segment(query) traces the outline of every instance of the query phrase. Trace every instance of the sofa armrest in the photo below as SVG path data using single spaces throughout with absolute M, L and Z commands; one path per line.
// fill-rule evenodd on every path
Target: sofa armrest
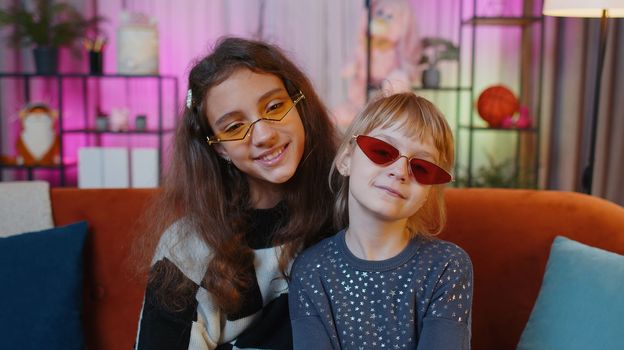
M 85 219 L 90 227 L 85 247 L 84 280 L 84 307 L 83 324 L 85 332 L 86 349 L 131 349 L 134 343 L 142 300 L 146 283 L 134 274 L 134 268 L 128 258 L 131 246 L 136 234 L 141 228 L 139 219 L 155 190 L 143 189 L 93 189 L 55 188 L 51 191 L 52 208 L 55 225 L 63 225 Z
M 446 196 L 448 222 L 440 237 L 456 243 L 466 250 L 472 259 L 474 270 L 473 329 L 473 349 L 511 349 L 515 348 L 532 309 L 540 288 L 551 245 L 556 235 L 561 235 L 583 243 L 624 255 L 624 208 L 605 200 L 580 193 L 534 190 L 478 189 L 447 189 Z

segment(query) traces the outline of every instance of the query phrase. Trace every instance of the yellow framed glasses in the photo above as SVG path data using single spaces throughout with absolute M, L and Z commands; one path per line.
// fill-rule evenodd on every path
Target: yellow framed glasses
M 276 104 L 263 113 L 260 118 L 252 122 L 244 121 L 239 121 L 230 125 L 224 130 L 217 133 L 213 136 L 209 136 L 206 138 L 209 145 L 232 141 L 237 141 L 245 139 L 252 129 L 255 124 L 261 121 L 281 122 L 298 103 L 306 97 L 304 95 L 300 90 L 296 95 L 288 99 L 281 103 Z

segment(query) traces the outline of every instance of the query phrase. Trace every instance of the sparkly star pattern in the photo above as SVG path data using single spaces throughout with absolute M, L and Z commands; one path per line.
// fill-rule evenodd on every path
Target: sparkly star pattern
M 367 348 L 410 349 L 416 348 L 421 337 L 424 323 L 438 320 L 449 327 L 448 336 L 458 332 L 457 337 L 469 338 L 470 318 L 472 302 L 472 265 L 468 256 L 463 250 L 454 244 L 437 239 L 418 237 L 412 240 L 404 250 L 393 258 L 382 261 L 368 261 L 359 259 L 349 252 L 344 241 L 344 230 L 325 240 L 301 254 L 293 265 L 291 285 L 289 290 L 291 319 L 319 320 L 331 334 L 324 334 L 336 348 Z

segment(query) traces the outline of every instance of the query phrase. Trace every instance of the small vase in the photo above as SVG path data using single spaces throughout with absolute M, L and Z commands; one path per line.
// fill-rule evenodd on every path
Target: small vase
M 438 88 L 440 83 L 440 72 L 437 68 L 433 67 L 430 67 L 423 71 L 422 80 L 422 84 L 424 88 Z
M 58 48 L 54 47 L 35 47 L 33 51 L 35 63 L 36 74 L 43 75 L 50 75 L 57 74 L 58 70 Z

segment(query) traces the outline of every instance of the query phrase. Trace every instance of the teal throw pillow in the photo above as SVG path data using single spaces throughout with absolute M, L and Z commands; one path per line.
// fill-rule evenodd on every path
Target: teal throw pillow
M 583 349 L 620 350 L 624 349 L 624 323 L 622 319 L 624 312 L 624 256 L 580 243 L 558 235 L 554 240 L 540 291 L 528 322 L 524 330 L 517 348 L 519 350 L 568 350 Z
M 0 349 L 84 349 L 84 344 L 81 320 L 82 300 L 82 253 L 87 231 L 87 222 L 80 222 L 71 225 L 35 232 L 16 235 L 0 239 L 0 334 Z

